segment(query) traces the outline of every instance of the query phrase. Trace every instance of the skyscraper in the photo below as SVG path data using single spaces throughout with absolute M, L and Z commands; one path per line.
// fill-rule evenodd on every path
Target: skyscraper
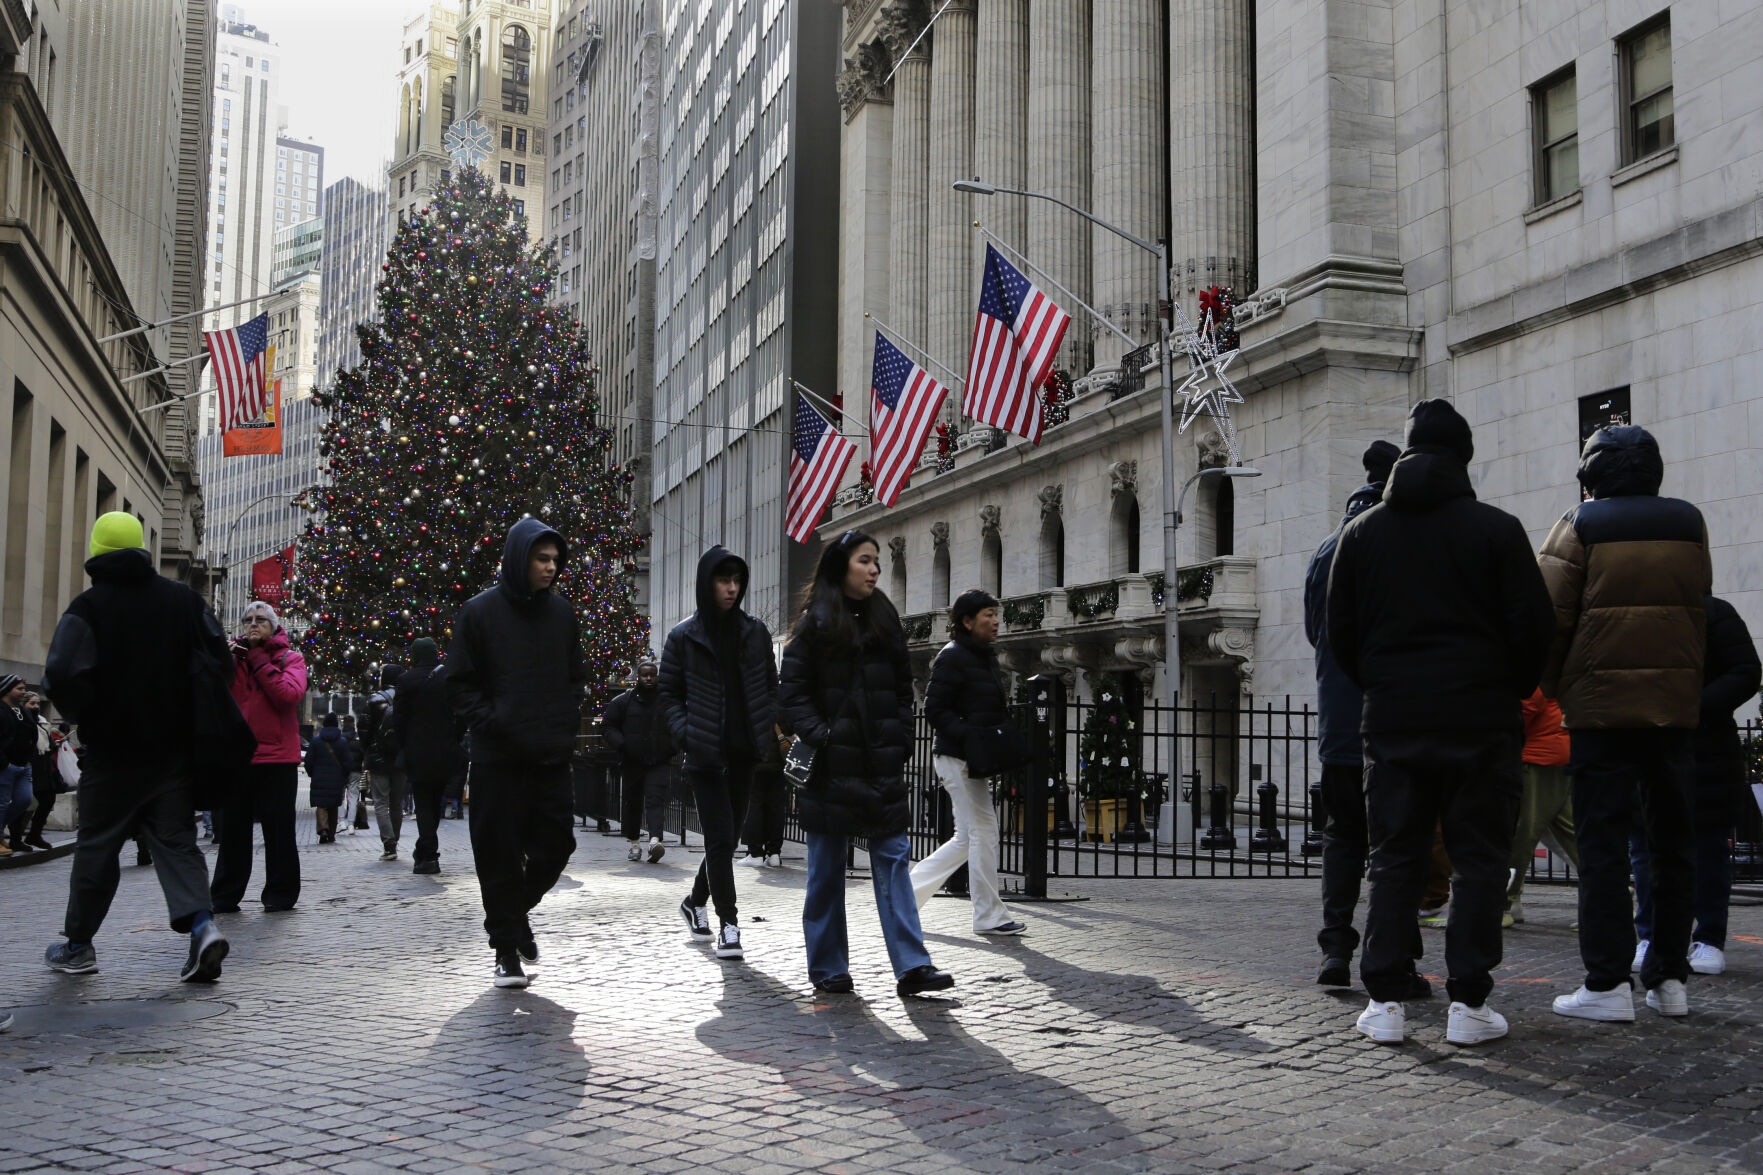
M 206 286 L 209 305 L 213 306 L 269 292 L 272 260 L 277 140 L 282 120 L 279 104 L 279 53 L 267 32 L 247 22 L 239 5 L 223 5 L 217 39 L 214 84 L 210 202 L 212 213 Z M 257 312 L 247 305 L 212 318 L 208 326 L 229 325 Z
M 536 242 L 544 239 L 547 102 L 558 117 L 575 105 L 574 95 L 547 95 L 552 39 L 551 0 L 466 0 L 458 23 L 457 119 L 477 119 L 491 132 L 492 154 L 478 168 L 507 191 L 528 218 L 529 238 Z
M 396 224 L 426 206 L 439 179 L 450 163 L 442 145 L 446 128 L 457 119 L 457 13 L 451 4 L 433 2 L 405 23 L 400 51 L 401 61 L 398 73 L 399 108 L 390 161 L 386 169 L 387 223 L 384 239 L 389 241 Z
M 323 229 L 318 349 L 316 359 L 318 384 L 326 384 L 340 368 L 354 367 L 362 360 L 354 326 L 376 318 L 375 289 L 385 253 L 387 204 L 385 187 L 371 187 L 347 176 L 325 188 L 321 202 Z

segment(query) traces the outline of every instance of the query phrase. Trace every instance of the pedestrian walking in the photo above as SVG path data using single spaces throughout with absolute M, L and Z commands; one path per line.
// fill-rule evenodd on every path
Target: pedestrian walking
M 340 729 L 338 714 L 328 713 L 323 716 L 321 728 L 312 738 L 305 752 L 304 761 L 309 780 L 309 802 L 315 813 L 315 827 L 319 844 L 335 843 L 338 809 L 342 803 L 355 766 Z
M 999 601 L 982 590 L 965 591 L 949 609 L 949 640 L 933 661 L 924 707 L 925 716 L 935 731 L 933 767 L 952 804 L 955 826 L 953 836 L 910 870 L 916 908 L 920 911 L 956 870 L 967 865 L 974 932 L 989 936 L 1014 936 L 1026 933 L 1027 925 L 1012 918 L 999 895 L 999 821 L 991 794 L 990 776 L 1026 762 L 1026 748 L 1010 723 L 1006 692 L 994 642 L 1000 630 Z
M 1694 737 L 1692 934 L 1688 962 L 1691 972 L 1708 975 L 1723 974 L 1733 865 L 1729 848 L 1742 806 L 1753 802 L 1746 781 L 1744 751 L 1734 714 L 1757 694 L 1763 674 L 1755 644 L 1742 618 L 1728 601 L 1711 595 L 1706 602 L 1707 648 L 1699 723 Z M 1630 833 L 1630 852 L 1634 876 L 1636 907 L 1634 922 L 1638 940 L 1634 970 L 1643 970 L 1653 931 L 1655 912 L 1651 864 L 1644 837 Z
M 25 844 L 34 849 L 47 849 L 52 847 L 43 834 L 60 794 L 69 789 L 60 771 L 60 755 L 66 737 L 58 731 L 41 712 L 42 697 L 34 693 L 26 696 L 26 710 L 36 717 L 38 753 L 32 763 L 32 783 L 35 802 L 29 824 L 23 838 Z
M 404 799 L 408 785 L 394 712 L 395 700 L 404 672 L 400 665 L 386 665 L 380 670 L 378 690 L 370 697 L 363 729 L 364 762 L 369 792 L 382 845 L 381 861 L 396 861 L 404 813 Z
M 527 516 L 507 532 L 496 585 L 470 599 L 454 622 L 446 686 L 454 712 L 470 726 L 470 835 L 485 914 L 484 926 L 495 955 L 494 986 L 525 988 L 540 956 L 529 914 L 559 879 L 574 849 L 570 762 L 580 727 L 586 672 L 575 608 L 551 590 L 557 574 L 567 563 L 570 551 L 562 534 Z
M 1323 924 L 1317 938 L 1323 957 L 1317 976 L 1318 985 L 1343 988 L 1351 985 L 1351 961 L 1361 939 L 1353 924 L 1368 852 L 1361 748 L 1362 690 L 1344 674 L 1329 649 L 1326 625 L 1326 602 L 1329 574 L 1342 529 L 1356 517 L 1380 501 L 1392 467 L 1401 452 L 1393 443 L 1374 440 L 1361 457 L 1368 481 L 1349 496 L 1340 525 L 1324 539 L 1309 563 L 1305 584 L 1305 633 L 1313 648 L 1317 685 L 1321 800 L 1323 813 L 1322 888 Z M 1408 998 L 1423 998 L 1431 992 L 1424 979 L 1415 974 Z M 1422 954 L 1417 930 L 1412 952 L 1417 959 Z
M 355 714 L 342 715 L 340 722 L 340 728 L 352 762 L 357 765 L 349 783 L 349 796 L 352 801 L 351 833 L 368 829 L 367 811 L 371 803 L 370 785 L 365 767 L 365 750 L 359 737 Z
M 851 992 L 845 907 L 845 874 L 850 838 L 866 838 L 877 910 L 900 997 L 951 988 L 954 978 L 936 969 L 925 948 L 910 869 L 909 802 L 904 770 L 912 738 L 914 692 L 904 636 L 894 605 L 877 588 L 880 548 L 871 536 L 852 529 L 824 549 L 783 655 L 779 702 L 786 723 L 813 752 L 810 778 L 798 795 L 798 816 L 807 838 L 808 875 L 803 920 L 810 978 L 817 991 Z
M 635 863 L 645 858 L 641 832 L 646 829 L 650 837 L 645 856 L 649 863 L 658 863 L 664 855 L 663 818 L 668 804 L 675 757 L 670 727 L 659 688 L 659 664 L 647 659 L 638 665 L 635 685 L 616 696 L 608 705 L 602 722 L 606 747 L 619 757 L 622 780 L 621 831 L 627 842 L 627 859 Z
M 783 845 L 789 798 L 783 771 L 784 763 L 794 739 L 784 734 L 779 726 L 774 725 L 772 739 L 765 745 L 755 766 L 743 836 L 748 847 L 743 862 L 757 866 L 781 867 Z
M 242 779 L 228 791 L 217 814 L 219 851 L 211 889 L 215 913 L 237 912 L 249 883 L 253 865 L 254 824 L 263 828 L 265 881 L 260 897 L 265 911 L 292 911 L 299 898 L 301 882 L 295 823 L 299 763 L 302 759 L 297 715 L 309 681 L 304 657 L 293 647 L 275 611 L 268 603 L 257 599 L 246 606 L 242 619 L 242 635 L 230 645 L 236 664 L 231 693 L 257 739 L 257 750 Z
M 1571 787 L 1565 771 L 1570 759 L 1571 739 L 1557 703 L 1538 689 L 1521 705 L 1525 738 L 1522 757 L 1523 792 L 1513 842 L 1504 926 L 1524 923 L 1522 892 L 1539 839 L 1546 838 L 1579 869 L 1579 856 L 1573 820 Z
M 1571 738 L 1572 801 L 1580 855 L 1579 944 L 1587 975 L 1580 989 L 1553 1001 L 1556 1013 L 1607 1022 L 1634 1020 L 1631 972 L 1636 942 L 1629 896 L 1631 830 L 1642 829 L 1650 857 L 1654 919 L 1652 945 L 1639 970 L 1649 1006 L 1667 1016 L 1687 1015 L 1688 954 L 1692 922 L 1694 732 L 1700 719 L 1712 574 L 1706 527 L 1699 510 L 1688 502 L 1658 496 L 1665 469 L 1656 440 L 1639 426 L 1619 426 L 1595 431 L 1584 446 L 1577 476 L 1586 498 L 1553 526 L 1539 559 L 1553 601 L 1555 620 L 1542 689 L 1559 701 Z
M 187 587 L 157 574 L 138 518 L 112 511 L 95 522 L 85 569 L 93 585 L 73 600 L 57 625 L 45 665 L 45 690 L 60 713 L 79 724 L 84 754 L 79 785 L 78 828 L 63 933 L 66 941 L 49 946 L 44 958 L 50 968 L 71 975 L 98 971 L 94 942 L 120 882 L 119 850 L 138 830 L 150 844 L 173 931 L 190 935 L 189 953 L 179 979 L 207 982 L 219 978 L 229 945 L 213 922 L 207 865 L 196 843 L 193 813 L 196 748 L 195 662 L 202 662 L 222 681 L 234 668 L 222 630 L 203 600 Z
M 448 668 L 440 663 L 439 647 L 433 639 L 423 636 L 411 644 L 409 670 L 399 678 L 393 714 L 398 745 L 402 750 L 403 772 L 414 801 L 418 835 L 413 855 L 413 874 L 431 875 L 440 873 L 438 831 L 447 788 L 466 773 L 459 718 L 453 711 L 447 695 Z
M 16 852 L 30 852 L 32 847 L 23 844 L 22 837 L 10 834 L 15 821 L 21 822 L 25 819 L 33 799 L 31 763 L 36 747 L 35 725 L 26 715 L 24 705 L 28 690 L 27 684 L 16 674 L 0 675 L 0 835 L 5 837 L 0 844 L 0 856 L 9 856 Z
M 675 748 L 684 752 L 684 775 L 693 793 L 704 836 L 704 855 L 691 891 L 679 908 L 694 940 L 711 940 L 706 904 L 712 901 L 720 924 L 713 947 L 718 958 L 743 958 L 732 855 L 746 814 L 753 771 L 763 745 L 774 735 L 777 675 L 768 628 L 741 608 L 749 578 L 746 562 L 720 546 L 713 546 L 699 559 L 696 580 L 697 611 L 668 634 L 660 667 L 659 686 Z
M 1328 644 L 1341 669 L 1364 693 L 1362 724 L 1370 887 L 1360 974 L 1371 999 L 1356 1028 L 1378 1042 L 1399 1043 L 1405 1038 L 1405 1001 L 1413 980 L 1414 930 L 1438 824 L 1454 868 L 1445 950 L 1450 999 L 1446 1040 L 1466 1046 L 1506 1035 L 1506 1020 L 1487 1003 L 1502 954 L 1501 925 L 1512 835 L 1520 799 L 1521 701 L 1535 689 L 1550 629 L 1549 599 L 1523 526 L 1515 517 L 1476 500 L 1467 468 L 1474 452 L 1470 427 L 1448 402 L 1424 399 L 1409 412 L 1404 451 L 1393 467 L 1381 502 L 1346 524 L 1336 548 L 1326 599 Z

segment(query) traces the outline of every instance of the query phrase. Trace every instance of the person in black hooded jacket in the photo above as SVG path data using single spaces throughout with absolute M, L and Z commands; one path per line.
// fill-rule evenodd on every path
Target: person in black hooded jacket
M 456 714 L 469 725 L 472 792 L 469 828 L 486 916 L 484 924 L 496 957 L 495 986 L 526 987 L 527 969 L 538 962 L 538 948 L 528 915 L 559 878 L 575 847 L 570 759 L 575 747 L 587 674 L 574 606 L 552 592 L 552 584 L 569 557 L 564 536 L 530 516 L 515 523 L 506 536 L 497 584 L 469 600 L 455 621 L 448 659 L 447 693 Z
M 914 691 L 905 638 L 894 606 L 877 587 L 880 548 L 872 537 L 853 529 L 824 549 L 784 654 L 780 685 L 780 708 L 795 735 L 815 750 L 811 779 L 798 796 L 798 817 L 807 837 L 808 878 L 803 917 L 810 978 L 818 991 L 851 992 L 844 901 L 847 848 L 851 837 L 866 838 L 878 915 L 901 997 L 949 988 L 954 980 L 933 966 L 925 948 L 910 871 L 909 804 L 904 772 L 912 743 Z
M 1346 525 L 1336 548 L 1326 599 L 1327 643 L 1344 673 L 1361 688 L 1370 886 L 1361 974 L 1371 1000 L 1357 1027 L 1377 1042 L 1404 1040 L 1404 998 L 1412 982 L 1414 926 L 1428 872 L 1435 823 L 1440 823 L 1454 869 L 1446 948 L 1450 1009 L 1447 1040 L 1464 1045 L 1504 1036 L 1506 1020 L 1486 1005 L 1502 954 L 1501 933 L 1510 847 L 1521 795 L 1522 702 L 1539 682 L 1554 620 L 1549 598 L 1523 525 L 1512 515 L 1476 500 L 1467 469 L 1474 448 L 1469 425 L 1446 401 L 1423 400 L 1409 412 L 1405 450 L 1393 468 L 1381 502 Z
M 718 958 L 743 958 L 732 856 L 745 818 L 752 775 L 765 743 L 772 738 L 776 708 L 777 673 L 768 628 L 741 608 L 749 578 L 747 563 L 721 546 L 713 546 L 700 558 L 696 578 L 697 612 L 668 633 L 659 670 L 659 690 L 675 749 L 684 751 L 684 774 L 694 796 L 705 838 L 704 856 L 691 892 L 679 909 L 694 939 L 707 941 L 712 938 L 704 905 L 712 900 L 720 923 L 714 950 Z
M 447 787 L 466 773 L 458 718 L 452 711 L 447 694 L 448 667 L 439 664 L 439 648 L 432 638 L 422 637 L 411 643 L 410 667 L 399 679 L 392 714 L 405 777 L 414 799 L 418 835 L 413 855 L 413 873 L 427 875 L 440 873 L 438 831 Z

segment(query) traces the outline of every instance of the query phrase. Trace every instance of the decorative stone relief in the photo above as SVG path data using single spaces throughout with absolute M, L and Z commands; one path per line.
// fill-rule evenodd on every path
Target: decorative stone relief
M 911 45 L 928 23 L 930 14 L 926 0 L 891 0 L 876 17 L 875 28 L 893 59 L 898 59 Z M 925 47 L 921 42 L 917 51 L 922 53 Z
M 1138 463 L 1136 459 L 1111 463 L 1109 473 L 1111 485 L 1111 497 L 1119 497 L 1126 493 L 1136 496 L 1138 489 Z
M 1044 487 L 1039 493 L 1038 497 L 1041 504 L 1041 513 L 1043 520 L 1053 514 L 1062 514 L 1063 504 L 1063 486 L 1055 484 Z
M 934 550 L 946 551 L 949 545 L 950 528 L 946 521 L 937 521 L 929 527 Z
M 982 536 L 995 536 L 999 534 L 1001 523 L 1001 508 L 996 505 L 985 505 L 980 508 L 979 514 L 982 528 Z
M 870 100 L 885 100 L 891 98 L 892 92 L 891 84 L 888 80 L 892 65 L 892 57 L 886 45 L 879 39 L 858 45 L 855 56 L 844 58 L 844 67 L 834 81 L 844 115 L 848 120 L 859 106 Z
M 889 540 L 888 545 L 891 559 L 897 563 L 906 560 L 907 540 L 904 536 L 895 536 Z
M 1196 440 L 1199 468 L 1208 468 L 1227 465 L 1229 458 L 1229 446 L 1224 437 L 1214 429 L 1201 435 Z

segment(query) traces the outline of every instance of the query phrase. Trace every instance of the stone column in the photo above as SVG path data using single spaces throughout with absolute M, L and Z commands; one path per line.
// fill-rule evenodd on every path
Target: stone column
M 1174 293 L 1194 313 L 1195 292 L 1213 285 L 1231 286 L 1240 300 L 1256 286 L 1254 46 L 1252 8 L 1240 0 L 1171 0 L 1169 34 L 1171 83 L 1169 89 L 1171 244 Z
M 1163 123 L 1162 2 L 1158 0 L 1093 0 L 1093 210 L 1098 217 L 1154 242 L 1164 235 L 1165 175 Z M 1094 305 L 1116 325 L 1143 344 L 1158 336 L 1156 257 L 1107 230 L 1093 228 Z M 1096 369 L 1116 369 L 1127 347 L 1115 334 L 1098 328 L 1095 333 Z
M 1090 203 L 1091 152 L 1090 83 L 1091 0 L 1035 0 L 1029 11 L 1030 90 L 1026 188 L 1057 196 L 1075 206 L 1087 208 Z M 1027 200 L 1027 255 L 1079 298 L 1090 298 L 1090 224 L 1047 201 Z M 1085 310 L 1074 305 L 1065 307 L 1073 319 L 1055 364 L 1077 376 L 1090 370 L 1091 332 Z M 1028 275 L 1061 304 L 1067 300 L 1037 275 Z
M 953 372 L 965 375 L 978 284 L 971 263 L 971 196 L 952 190 L 952 183 L 973 175 L 976 10 L 974 0 L 952 0 L 933 28 L 935 46 L 930 68 L 929 249 L 928 339 L 912 339 Z M 931 371 L 940 381 L 950 382 L 944 372 Z M 951 413 L 956 405 L 948 404 L 944 415 Z
M 892 67 L 892 56 L 878 40 L 857 45 L 835 81 L 845 120 L 841 147 L 838 388 L 852 405 L 868 405 L 869 356 L 866 311 L 887 315 L 890 308 L 889 268 L 893 121 L 892 85 L 886 80 Z
M 895 98 L 891 169 L 888 323 L 922 347 L 926 336 L 928 299 L 929 217 L 928 199 L 931 68 L 927 36 L 902 61 L 901 56 L 924 27 L 928 15 L 921 0 L 893 0 L 877 17 L 877 28 L 898 66 L 893 79 Z
M 977 28 L 977 91 L 985 100 L 977 105 L 975 125 L 975 171 L 984 182 L 1022 190 L 1028 186 L 1026 168 L 1029 91 L 1028 0 L 985 0 L 979 10 Z M 1022 198 L 992 197 L 972 209 L 986 226 L 1020 251 L 1026 247 L 1026 210 Z M 985 241 L 975 233 L 975 256 L 983 262 Z

